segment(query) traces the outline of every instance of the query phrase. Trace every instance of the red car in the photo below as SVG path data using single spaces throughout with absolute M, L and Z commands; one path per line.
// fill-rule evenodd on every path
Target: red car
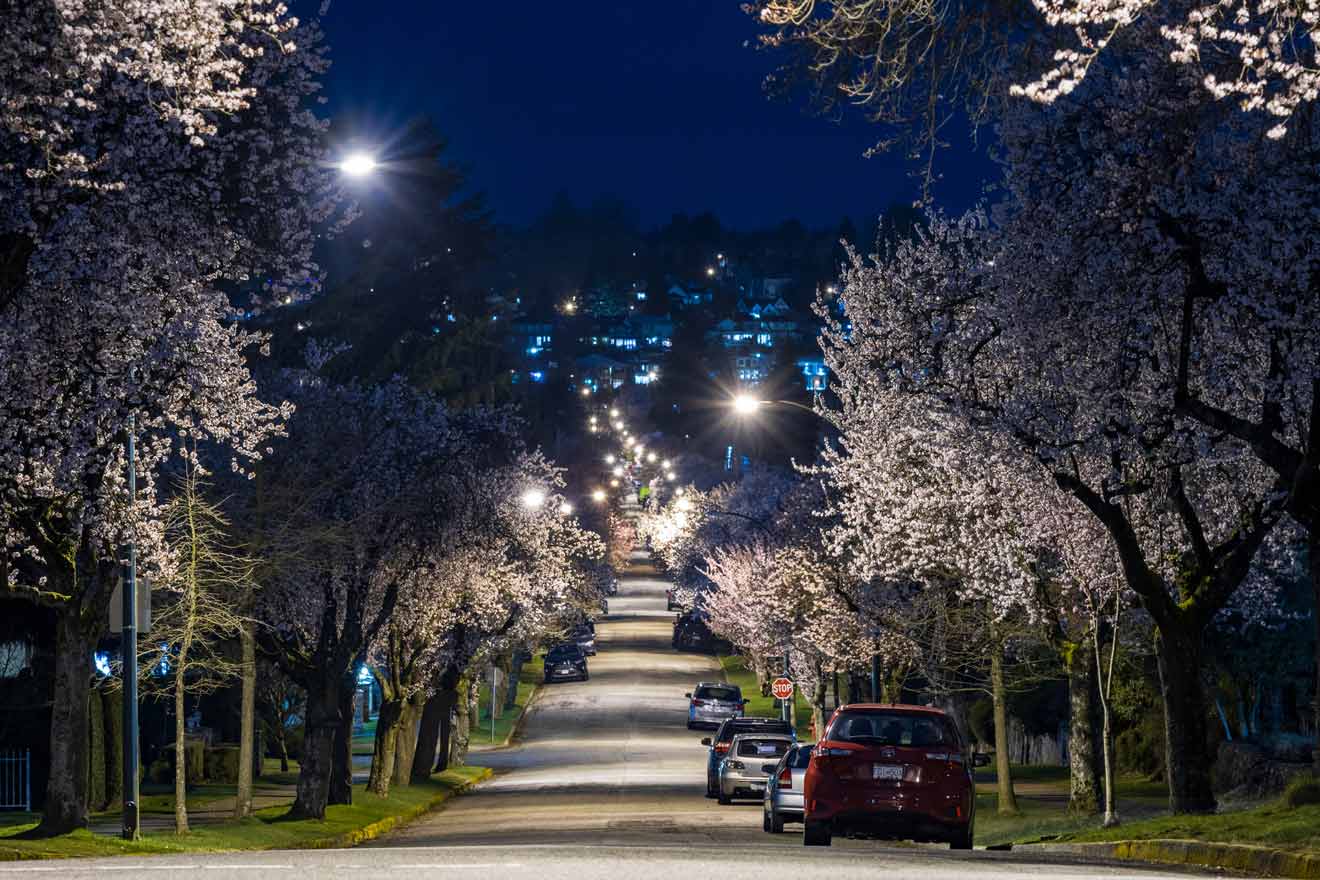
M 813 752 L 804 779 L 804 845 L 828 846 L 834 833 L 885 839 L 948 842 L 953 849 L 971 849 L 975 809 L 975 791 L 971 768 L 988 762 L 987 756 L 977 754 L 972 764 L 952 719 L 942 710 L 910 705 L 856 704 L 837 708 Z

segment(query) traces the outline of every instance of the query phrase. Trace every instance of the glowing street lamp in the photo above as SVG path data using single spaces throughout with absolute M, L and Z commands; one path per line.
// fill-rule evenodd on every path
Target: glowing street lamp
M 618 477 L 622 476 L 624 470 L 622 466 L 615 466 L 612 472 L 613 476 Z
M 607 454 L 604 460 L 607 465 L 613 465 L 615 462 L 615 456 L 611 454 Z
M 657 461 L 657 457 L 656 452 L 652 451 L 647 454 L 647 460 L 653 463 Z
M 675 494 L 680 497 L 684 495 L 686 491 L 684 487 L 680 487 L 675 490 Z
M 609 415 L 613 418 L 617 418 L 619 414 L 617 408 L 611 408 L 609 411 Z
M 618 488 L 621 482 L 617 479 L 613 479 L 610 483 L 611 487 Z
M 584 386 L 581 391 L 582 396 L 586 397 L 591 395 L 592 391 L 589 386 Z
M 602 503 L 606 500 L 607 496 L 606 492 L 602 489 L 597 489 L 592 492 L 592 500 L 596 503 Z
M 364 152 L 355 152 L 350 154 L 340 162 L 339 167 L 342 172 L 351 177 L 362 178 L 372 173 L 376 169 L 377 165 L 375 158 Z
M 665 469 L 669 469 L 671 465 L 671 461 L 669 459 L 665 459 L 661 464 Z
M 545 491 L 541 489 L 530 489 L 523 493 L 521 500 L 523 506 L 529 509 L 535 509 L 541 507 L 545 502 L 547 497 Z
M 574 509 L 573 505 L 568 502 L 563 502 L 559 508 L 559 513 L 562 515 L 567 516 L 572 514 Z
M 671 471 L 667 471 L 665 475 L 667 479 L 671 480 L 675 479 L 675 474 Z
M 761 401 L 753 396 L 748 394 L 738 394 L 733 401 L 733 405 L 736 412 L 743 415 L 748 415 L 756 412 L 761 405 Z
M 686 498 L 680 497 L 677 503 L 677 508 L 681 511 L 689 511 L 692 507 L 690 500 Z

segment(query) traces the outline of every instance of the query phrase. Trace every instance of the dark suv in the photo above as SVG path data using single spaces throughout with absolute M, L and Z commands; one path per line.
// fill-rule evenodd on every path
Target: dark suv
M 546 683 L 571 679 L 585 681 L 589 680 L 586 657 L 577 644 L 562 644 L 551 648 L 544 659 L 544 679 Z
M 718 795 L 720 763 L 727 752 L 734 737 L 739 734 L 750 733 L 763 733 L 786 734 L 795 739 L 795 732 L 787 722 L 781 719 L 764 717 L 743 717 L 729 719 L 721 723 L 713 738 L 709 737 L 702 738 L 701 744 L 708 747 L 708 760 L 706 776 L 706 797 L 715 799 Z

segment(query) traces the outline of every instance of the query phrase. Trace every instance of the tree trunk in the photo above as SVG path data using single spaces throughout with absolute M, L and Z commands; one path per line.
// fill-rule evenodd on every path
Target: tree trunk
M 843 704 L 839 671 L 835 670 L 832 674 L 833 681 L 834 703 L 834 708 L 836 709 Z
M 103 716 L 105 725 L 106 801 L 107 805 L 114 805 L 121 802 L 124 794 L 123 759 L 123 691 L 118 689 L 112 690 L 107 689 L 100 692 L 103 708 Z
M 174 668 L 174 713 L 175 717 L 174 734 L 175 765 L 174 780 L 174 795 L 175 799 L 174 812 L 176 834 L 185 834 L 189 832 L 186 799 L 187 788 L 186 745 L 185 735 L 186 730 L 184 677 L 186 646 Z
M 442 712 L 441 702 L 445 702 L 441 692 L 437 692 L 427 699 L 423 709 L 417 745 L 414 750 L 409 777 L 415 783 L 427 781 L 432 771 L 432 767 L 437 758 L 437 747 L 439 743 Z M 448 703 L 443 708 L 443 715 L 448 716 Z
M 288 814 L 289 818 L 324 820 L 328 803 L 336 734 L 341 728 L 339 689 L 339 676 L 332 676 L 330 681 L 314 682 L 319 687 L 307 689 L 304 741 L 301 756 L 296 799 Z
M 255 634 L 252 629 L 253 623 L 244 623 L 240 635 L 242 659 L 240 705 L 240 752 L 234 818 L 245 818 L 253 813 L 253 788 L 254 766 L 259 757 L 255 755 L 255 701 L 256 685 Z
M 1216 806 L 1209 772 L 1214 761 L 1207 742 L 1207 706 L 1201 677 L 1202 629 L 1195 621 L 1179 620 L 1161 628 L 1157 638 L 1157 655 L 1165 713 L 1166 763 L 1170 795 L 1170 808 L 1173 813 L 1214 813 Z
M 458 693 L 456 687 L 438 693 L 439 705 L 441 710 L 439 727 L 440 745 L 435 771 L 442 772 L 449 768 L 453 745 L 454 731 L 454 722 L 458 701 Z
M 465 676 L 460 682 L 458 689 L 455 721 L 450 736 L 449 767 L 463 766 L 469 743 L 470 733 L 471 713 L 470 684 Z
M 1078 815 L 1094 815 L 1098 810 L 1098 782 L 1094 756 L 1092 696 L 1094 686 L 1095 652 L 1087 638 L 1077 644 L 1070 645 L 1064 659 L 1068 678 L 1070 712 L 1068 745 L 1070 772 L 1069 812 Z
M 56 618 L 56 638 L 50 738 L 50 761 L 43 816 L 32 836 L 43 837 L 65 834 L 88 825 L 88 792 L 87 741 L 93 646 L 82 629 L 78 604 L 70 604 L 59 609 Z
M 515 650 L 509 660 L 507 666 L 507 686 L 504 707 L 505 711 L 513 711 L 516 707 L 522 665 L 521 660 L 522 655 L 520 650 Z
M 393 783 L 397 786 L 407 786 L 411 784 L 411 762 L 416 750 L 418 739 L 418 725 L 423 709 L 420 695 L 415 695 L 403 703 L 398 736 L 398 743 L 392 768 Z
M 816 675 L 814 695 L 812 701 L 812 730 L 815 737 L 819 737 L 823 731 L 826 715 L 825 709 L 828 696 L 829 680 L 823 671 Z
M 328 801 L 330 805 L 350 805 L 352 801 L 352 780 L 353 776 L 352 755 L 352 735 L 355 722 L 353 710 L 356 689 L 354 677 L 350 676 L 340 688 L 340 702 L 338 724 L 333 744 L 330 783 Z
M 89 779 L 89 804 L 92 811 L 99 811 L 107 807 L 106 789 L 106 768 L 107 758 L 104 711 L 100 693 L 95 688 L 90 692 L 89 707 L 89 732 L 88 741 Z
M 1003 649 L 1001 645 L 996 645 L 992 648 L 991 661 L 991 670 L 998 802 L 996 811 L 1001 815 L 1016 815 L 1020 812 L 1016 800 L 1011 773 L 1008 740 L 1008 723 L 1006 699 L 1006 690 L 1003 666 Z
M 382 700 L 379 710 L 375 735 L 373 754 L 367 789 L 371 793 L 381 797 L 388 796 L 395 764 L 395 755 L 402 752 L 399 744 L 400 720 L 403 714 L 403 702 L 396 698 L 387 698 Z

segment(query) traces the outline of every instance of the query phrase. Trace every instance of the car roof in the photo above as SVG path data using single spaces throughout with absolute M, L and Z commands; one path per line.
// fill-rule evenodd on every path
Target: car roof
M 792 741 L 792 737 L 789 734 L 776 732 L 764 732 L 746 731 L 748 732 L 739 733 L 734 736 L 734 741 L 744 738 L 755 739 L 772 739 L 777 740 Z
M 714 686 L 723 687 L 728 687 L 741 690 L 738 685 L 727 683 L 729 682 L 715 681 L 699 681 L 696 685 L 696 687 Z
M 852 710 L 877 710 L 890 711 L 902 713 L 919 714 L 947 717 L 948 713 L 936 707 L 911 704 L 879 703 L 853 703 L 840 706 L 836 711 L 840 712 Z

